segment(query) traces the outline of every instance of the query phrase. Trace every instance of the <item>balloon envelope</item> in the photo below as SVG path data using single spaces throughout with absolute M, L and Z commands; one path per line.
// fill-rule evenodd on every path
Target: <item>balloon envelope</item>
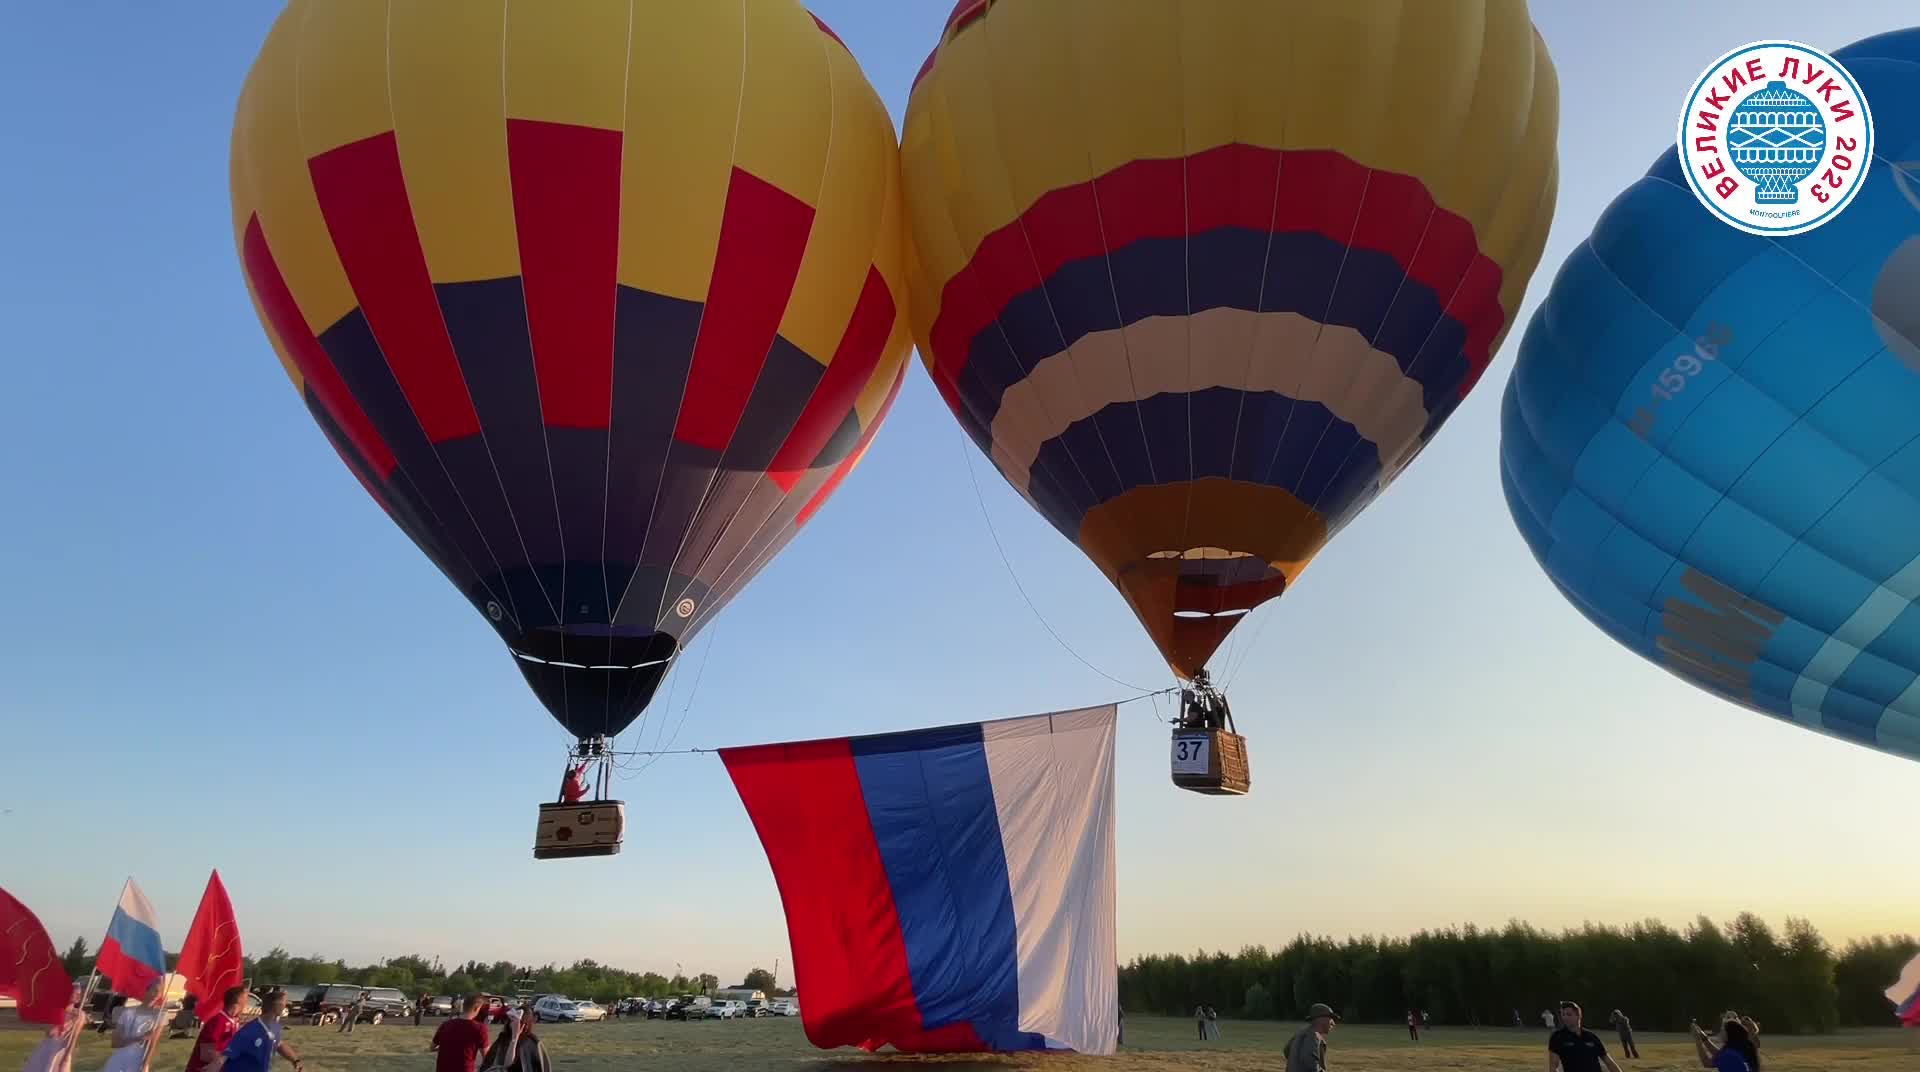
M 676 651 L 802 526 L 858 460 L 898 389 L 907 357 L 897 152 L 890 118 L 843 44 L 797 2 L 659 4 L 421 0 L 404 4 L 293 0 L 276 22 L 241 93 L 231 150 L 234 224 L 248 286 L 275 350 L 324 434 L 376 501 L 493 625 L 552 714 L 577 736 L 615 733 L 639 715 Z
M 1753 709 L 1892 752 L 1920 757 L 1920 320 L 1920 32 L 1919 28 L 1870 38 L 1833 53 L 1862 86 L 1875 128 L 1875 157 L 1854 202 L 1813 231 L 1783 239 L 1752 236 L 1726 225 L 1697 203 L 1671 147 L 1605 211 L 1589 239 L 1569 258 L 1528 327 L 1503 402 L 1500 456 L 1504 491 L 1519 529 L 1552 581 L 1581 612 L 1618 641 L 1704 689 Z
M 1556 191 L 1557 81 L 1522 0 L 1392 4 L 1071 0 L 991 4 L 969 0 L 956 8 L 910 96 L 902 147 L 912 254 L 915 333 L 922 357 L 951 410 L 1008 481 L 1117 585 L 1176 673 L 1191 679 L 1250 608 L 1277 596 L 1431 437 L 1472 387 L 1505 334 L 1546 238 Z

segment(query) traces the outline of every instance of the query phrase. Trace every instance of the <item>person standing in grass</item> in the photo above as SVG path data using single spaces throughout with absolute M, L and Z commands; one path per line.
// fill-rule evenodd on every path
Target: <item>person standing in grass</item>
M 537 1033 L 537 1018 L 529 1014 L 521 1018 L 517 1027 L 517 1038 L 513 1060 L 509 1072 L 551 1072 L 551 1065 L 543 1044 Z
M 342 1033 L 352 1033 L 355 1024 L 362 1012 L 369 996 L 368 992 L 362 991 L 340 1011 L 341 1020 L 338 1031 Z
M 1293 1036 L 1286 1044 L 1283 1051 L 1286 1059 L 1285 1072 L 1326 1072 L 1326 1045 L 1328 1036 L 1339 1019 L 1329 1005 L 1316 1002 L 1307 1012 L 1307 1025 Z
M 1621 1043 L 1623 1059 L 1636 1059 L 1640 1056 L 1635 1045 L 1631 1023 L 1628 1017 L 1619 1009 L 1613 1009 L 1610 1015 L 1610 1022 L 1617 1032 Z
M 515 1064 L 516 1046 L 519 1025 L 524 1020 L 518 1009 L 509 1013 L 507 1026 L 496 1038 L 487 1051 L 479 1066 L 485 1072 L 510 1069 Z
M 488 1029 L 476 1020 L 485 1002 L 479 995 L 469 995 L 464 1002 L 461 1016 L 450 1018 L 441 1024 L 430 1043 L 430 1049 L 436 1051 L 435 1072 L 475 1072 L 476 1060 L 488 1047 Z
M 1575 1001 L 1561 1001 L 1559 1008 L 1560 1027 L 1550 1035 L 1548 1046 L 1549 1054 L 1547 1072 L 1599 1072 L 1603 1067 L 1609 1072 L 1621 1072 L 1619 1066 L 1607 1052 L 1601 1039 L 1583 1026 L 1583 1011 Z

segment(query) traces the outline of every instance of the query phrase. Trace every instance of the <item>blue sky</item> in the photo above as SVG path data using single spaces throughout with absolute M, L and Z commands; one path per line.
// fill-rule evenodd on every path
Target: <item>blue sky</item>
M 74 0 L 1 9 L 0 309 L 8 375 L 0 395 L 0 579 L 8 605 L 0 620 L 0 882 L 39 912 L 59 939 L 99 935 L 124 876 L 137 876 L 177 944 L 210 867 L 221 868 L 250 946 L 365 958 L 401 952 L 710 969 L 728 977 L 788 955 L 778 897 L 753 830 L 715 757 L 669 756 L 622 783 L 631 831 L 619 858 L 536 865 L 529 857 L 534 802 L 551 794 L 565 743 L 482 620 L 375 507 L 327 447 L 280 370 L 249 305 L 234 255 L 227 187 L 228 128 L 243 76 L 279 5 L 228 0 L 169 6 Z M 1497 484 L 1497 412 L 1517 330 L 1478 389 L 1412 469 L 1224 650 L 1236 715 L 1251 745 L 1256 790 L 1244 800 L 1201 799 L 1167 784 L 1165 733 L 1149 703 L 1120 709 L 1121 954 L 1523 917 L 1549 925 L 1738 912 L 1808 915 L 1832 937 L 1919 927 L 1920 861 L 1893 846 L 1911 818 L 1915 764 L 1782 725 L 1706 697 L 1614 645 L 1554 593 L 1511 525 Z M 702 747 L 927 725 L 1087 705 L 1128 693 L 1059 647 L 1023 603 L 996 551 L 967 467 L 1016 574 L 1052 628 L 1106 674 L 1151 687 L 1171 680 L 1118 594 L 978 457 L 917 367 L 864 463 L 822 515 L 705 632 L 630 742 Z M 1832 48 L 1913 20 L 1903 0 L 1833 4 L 1754 0 L 1738 7 L 1535 0 L 1563 85 L 1561 202 L 1522 319 L 1603 206 L 1671 142 L 1676 107 L 1703 65 L 1731 46 L 1768 36 Z M 900 119 L 909 83 L 951 4 L 946 0 L 814 0 Z

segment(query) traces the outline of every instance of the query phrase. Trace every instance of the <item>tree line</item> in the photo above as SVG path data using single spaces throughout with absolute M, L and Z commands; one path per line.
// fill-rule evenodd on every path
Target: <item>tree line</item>
M 1577 1000 L 1600 1022 L 1617 1007 L 1640 1029 L 1674 1031 L 1732 1008 L 1752 1016 L 1770 1033 L 1825 1033 L 1843 1027 L 1889 1025 L 1893 1009 L 1882 992 L 1920 948 L 1911 935 L 1853 940 L 1837 953 L 1806 920 L 1790 919 L 1778 934 L 1757 916 L 1745 912 L 1724 927 L 1703 916 L 1682 930 L 1652 920 L 1623 927 L 1596 925 L 1554 933 L 1517 921 L 1497 930 L 1472 926 L 1422 931 L 1408 937 L 1298 937 L 1277 951 L 1251 945 L 1238 951 L 1143 956 L 1119 969 L 1120 1003 L 1129 1012 L 1181 1016 L 1203 1003 L 1230 1017 L 1296 1020 L 1313 1002 L 1327 1002 L 1351 1022 L 1396 1023 L 1410 1010 L 1424 1011 L 1436 1025 L 1509 1026 L 1516 1011 L 1528 1027 L 1561 999 Z M 398 988 L 403 994 L 512 994 L 522 986 L 600 1001 L 711 992 L 722 985 L 718 976 L 626 971 L 586 959 L 563 966 L 471 961 L 448 968 L 421 955 L 402 955 L 363 966 L 275 949 L 245 961 L 251 986 L 343 984 Z M 78 979 L 91 971 L 93 955 L 81 938 L 64 957 L 67 971 Z M 755 967 L 740 985 L 784 996 L 767 970 Z
M 1517 1011 L 1523 1025 L 1539 1027 L 1542 1013 L 1567 998 L 1582 1003 L 1591 1022 L 1603 1024 L 1609 1011 L 1620 1008 L 1640 1030 L 1682 1031 L 1693 1018 L 1707 1024 L 1729 1007 L 1754 1017 L 1768 1033 L 1826 1033 L 1844 1026 L 1890 1025 L 1894 1008 L 1882 993 L 1920 946 L 1910 935 L 1857 940 L 1837 953 L 1808 921 L 1790 918 L 1780 934 L 1749 912 L 1722 926 L 1703 916 L 1682 930 L 1652 920 L 1623 927 L 1592 925 L 1555 934 L 1518 921 L 1497 930 L 1469 926 L 1422 932 L 1402 938 L 1300 936 L 1276 952 L 1260 945 L 1226 952 L 1143 956 L 1120 968 L 1119 985 L 1123 1009 L 1136 1012 L 1186 1016 L 1203 1003 L 1226 1015 L 1258 1019 L 1298 1019 L 1312 1002 L 1327 1002 L 1348 1021 L 1401 1023 L 1409 1010 L 1425 1011 L 1435 1025 L 1510 1026 Z
M 446 968 L 437 960 L 414 954 L 388 958 L 373 965 L 350 966 L 345 960 L 293 955 L 278 946 L 261 957 L 245 957 L 244 964 L 250 987 L 337 984 L 395 988 L 411 999 L 424 992 L 433 995 L 497 994 L 511 996 L 522 987 L 605 1003 L 629 997 L 665 997 L 683 994 L 708 994 L 722 986 L 719 977 L 712 973 L 662 975 L 657 972 L 631 972 L 584 959 L 563 967 L 519 965 L 508 961 L 472 961 Z M 63 959 L 68 973 L 76 979 L 84 979 L 92 969 L 95 954 L 83 939 L 77 939 Z M 773 973 L 755 967 L 742 982 L 742 986 L 788 997 L 793 991 L 775 991 Z M 169 969 L 177 966 L 178 954 L 167 953 Z

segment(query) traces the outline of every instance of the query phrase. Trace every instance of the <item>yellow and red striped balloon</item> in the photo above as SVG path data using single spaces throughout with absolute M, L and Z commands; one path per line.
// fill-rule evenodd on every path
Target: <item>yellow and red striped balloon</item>
M 1508 330 L 1547 237 L 1556 193 L 1557 80 L 1524 0 L 960 0 L 913 87 L 902 137 L 917 341 L 925 364 L 961 424 L 1014 487 L 1122 591 L 1176 674 L 1193 679 L 1238 621 L 1295 581 L 1315 554 L 1415 456 L 1479 379 Z
M 795 0 L 666 4 L 604 0 L 293 0 L 274 24 L 240 96 L 232 143 L 233 223 L 248 286 L 274 348 L 324 434 L 378 503 L 493 624 L 554 716 L 578 737 L 616 733 L 639 715 L 675 653 L 784 545 L 857 463 L 901 385 L 907 352 L 897 144 L 887 111 L 840 40 Z

